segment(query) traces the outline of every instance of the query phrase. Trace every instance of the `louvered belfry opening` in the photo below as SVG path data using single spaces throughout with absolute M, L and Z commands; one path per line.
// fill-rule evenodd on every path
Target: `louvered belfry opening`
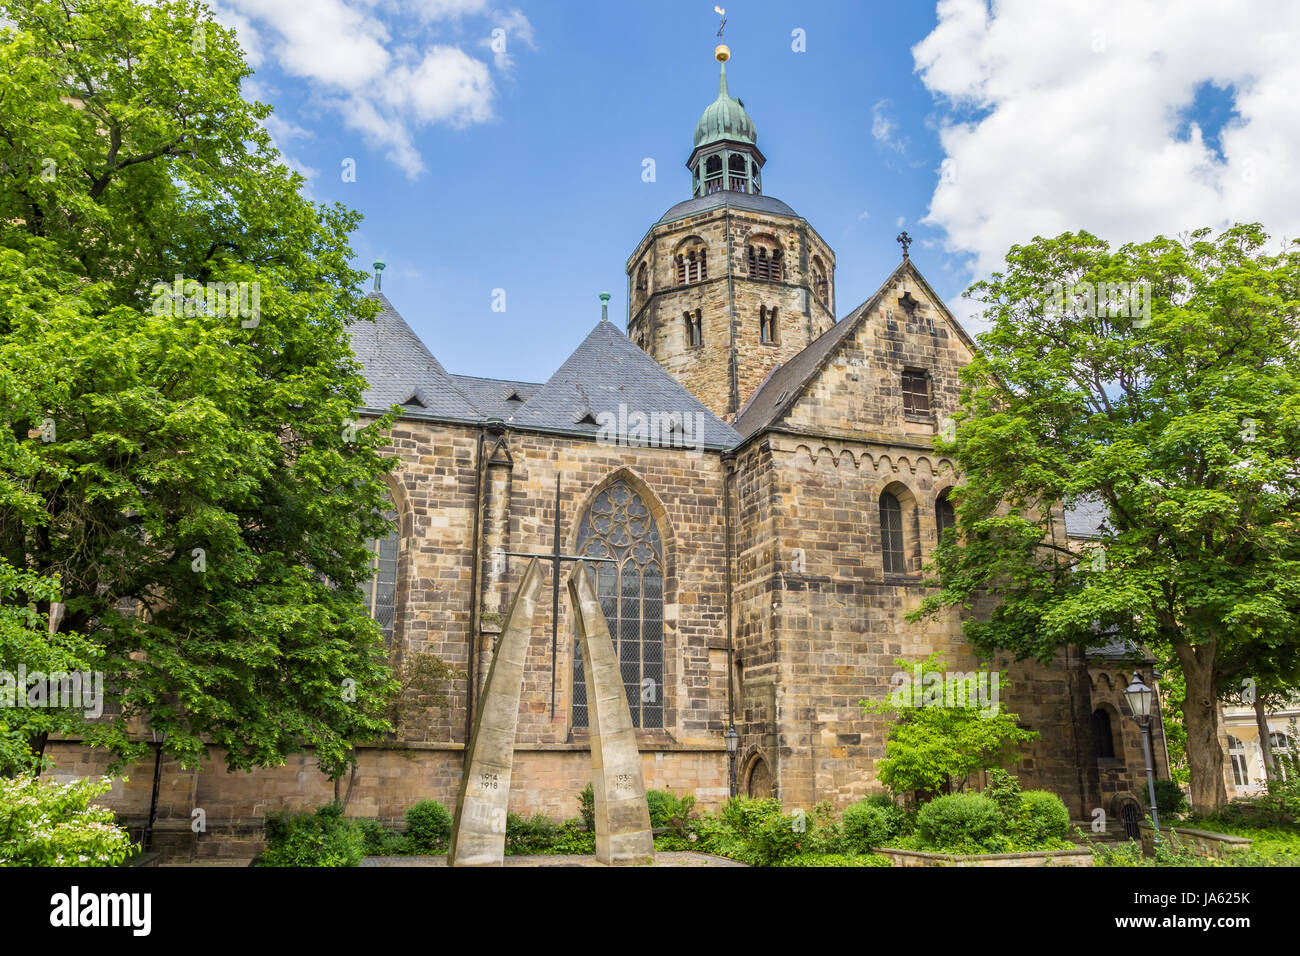
M 579 525 L 577 554 L 612 559 L 616 562 L 590 565 L 596 577 L 597 591 L 614 643 L 635 728 L 662 728 L 664 724 L 663 680 L 664 660 L 663 621 L 664 580 L 662 543 L 659 530 L 645 502 L 625 481 L 617 480 L 598 494 Z M 572 724 L 576 729 L 590 726 L 583 663 L 575 632 L 574 648 Z

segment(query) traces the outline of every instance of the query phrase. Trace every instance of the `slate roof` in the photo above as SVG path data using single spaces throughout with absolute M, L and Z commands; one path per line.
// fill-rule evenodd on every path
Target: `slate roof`
M 371 294 L 382 306 L 375 322 L 357 322 L 350 326 L 351 344 L 370 386 L 365 393 L 365 409 L 385 412 L 391 405 L 404 405 L 405 416 L 480 423 L 496 418 L 521 427 L 596 437 L 605 412 L 626 422 L 637 411 L 647 416 L 676 414 L 684 424 L 679 434 L 660 436 L 663 443 L 684 447 L 731 448 L 742 436 L 708 410 L 677 381 L 609 321 L 601 321 L 546 383 L 541 384 L 449 374 L 381 292 Z M 510 401 L 511 394 L 517 394 L 522 401 Z
M 373 292 L 369 297 L 379 301 L 381 308 L 374 322 L 357 320 L 349 328 L 352 350 L 363 367 L 369 387 L 364 394 L 365 409 L 385 412 L 391 405 L 402 405 L 415 395 L 426 413 L 456 420 L 478 420 L 483 416 L 381 292 Z
M 727 190 L 712 193 L 680 202 L 671 207 L 656 224 L 661 224 L 726 206 L 739 209 L 799 218 L 798 214 L 788 205 L 782 201 L 770 196 Z
M 497 418 L 509 422 L 522 405 L 541 388 L 542 384 L 451 374 L 451 380 L 473 403 L 487 419 Z M 520 400 L 510 400 L 516 394 Z
M 682 437 L 693 443 L 700 440 L 709 447 L 730 448 L 740 440 L 740 434 L 715 416 L 663 368 L 609 321 L 601 321 L 550 379 L 516 412 L 513 421 L 520 426 L 533 426 L 596 435 L 602 412 L 620 416 L 620 405 L 625 407 L 624 417 L 639 411 L 646 415 L 674 413 L 688 417 L 692 430 L 699 421 L 703 432 L 698 438 L 693 430 Z
M 1105 644 L 1085 647 L 1085 656 L 1089 658 L 1098 657 L 1108 661 L 1117 662 L 1121 661 L 1150 662 L 1156 660 L 1149 650 L 1118 637 L 1112 631 L 1101 636 L 1110 638 Z

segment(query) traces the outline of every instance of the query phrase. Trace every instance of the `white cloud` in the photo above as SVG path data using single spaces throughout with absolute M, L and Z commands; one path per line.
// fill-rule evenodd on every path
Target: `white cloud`
M 497 14 L 491 35 L 479 41 L 479 45 L 492 51 L 496 68 L 503 73 L 510 73 L 514 66 L 514 59 L 510 51 L 515 44 L 521 43 L 531 49 L 536 49 L 533 28 L 525 15 L 516 8 L 505 14 Z
M 427 169 L 414 140 L 420 128 L 438 124 L 461 127 L 491 120 L 496 91 L 487 64 L 452 44 L 413 42 L 430 24 L 481 15 L 507 29 L 507 37 L 534 48 L 532 26 L 519 10 L 491 16 L 487 0 L 421 0 L 397 4 L 387 0 L 242 0 L 222 0 L 216 14 L 224 24 L 235 26 L 254 66 L 272 59 L 283 72 L 304 81 L 313 99 L 338 113 L 345 124 L 414 178 Z M 402 17 L 415 17 L 410 22 L 396 22 Z M 513 65 L 506 53 L 505 67 Z
M 1202 226 L 1221 227 L 1233 221 L 1262 221 L 1274 235 L 1300 235 L 1300 178 L 1293 176 L 1294 158 L 1300 151 L 1300 113 L 1294 102 L 1300 83 L 1300 5 L 1291 0 L 1173 0 L 1168 3 L 1145 0 L 998 0 L 991 9 L 984 0 L 939 0 L 937 27 L 912 50 L 918 74 L 943 105 L 938 131 L 945 158 L 925 222 L 942 228 L 947 252 L 969 255 L 976 276 L 997 269 L 1011 244 L 1083 228 L 1117 244 Z M 1207 83 L 1234 90 L 1239 121 L 1223 127 L 1219 136 L 1221 159 L 1195 124 L 1178 136 L 1198 88 Z
M 894 136 L 898 128 L 896 122 L 885 112 L 890 105 L 890 100 L 886 98 L 877 101 L 872 108 L 872 123 L 871 132 L 873 137 L 881 146 L 900 153 L 904 152 L 906 145 L 906 139 Z

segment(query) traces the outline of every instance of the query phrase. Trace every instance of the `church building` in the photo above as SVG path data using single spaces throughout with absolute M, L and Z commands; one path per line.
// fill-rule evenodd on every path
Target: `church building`
M 391 432 L 391 536 L 375 544 L 376 576 L 366 596 L 397 662 L 430 652 L 460 670 L 446 705 L 396 739 L 361 748 L 347 812 L 394 822 L 418 799 L 438 799 L 451 808 L 497 636 L 529 554 L 582 555 L 601 560 L 591 565 L 622 669 L 647 787 L 694 795 L 702 808 L 718 808 L 731 793 L 778 797 L 789 811 L 828 800 L 839 808 L 881 789 L 873 768 L 885 754 L 886 717 L 864 715 L 858 701 L 887 696 L 898 658 L 918 660 L 940 650 L 953 670 L 975 669 L 956 617 L 913 623 L 905 619 L 928 592 L 922 570 L 955 514 L 947 496 L 962 479 L 953 459 L 934 450 L 934 440 L 959 405 L 960 372 L 977 348 L 902 247 L 902 259 L 866 301 L 843 309 L 837 301 L 835 252 L 812 224 L 766 190 L 766 163 L 750 113 L 729 91 L 724 46 L 717 95 L 698 119 L 688 159 L 689 194 L 644 231 L 626 261 L 629 306 L 625 332 L 604 314 L 549 380 L 535 384 L 448 372 L 381 291 L 378 319 L 353 326 L 353 346 L 370 385 L 361 423 L 400 407 Z M 996 660 L 1008 685 L 1000 704 L 1042 737 L 1025 747 L 1017 772 L 1024 786 L 1059 793 L 1077 820 L 1145 801 L 1141 738 L 1120 694 L 1133 670 L 1122 647 L 1063 652 L 1051 667 Z M 576 796 L 591 779 L 587 703 L 567 593 L 553 607 L 549 570 L 526 661 L 510 809 L 560 819 L 578 814 Z M 278 769 L 231 775 L 217 753 L 196 773 L 166 764 L 158 820 L 187 830 L 193 807 L 204 807 L 210 832 L 247 833 L 272 809 L 326 803 L 333 790 L 307 753 Z M 149 774 L 140 767 L 114 794 L 117 810 L 148 812 Z M 1086 537 L 1089 514 L 1061 510 L 1054 535 Z M 61 770 L 89 771 L 69 754 L 54 753 Z M 1155 750 L 1164 776 L 1168 765 L 1157 720 Z

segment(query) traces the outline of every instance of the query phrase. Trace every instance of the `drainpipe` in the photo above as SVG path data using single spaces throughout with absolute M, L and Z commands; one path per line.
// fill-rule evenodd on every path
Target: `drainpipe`
M 472 537 L 472 559 L 470 593 L 471 620 L 470 624 L 469 659 L 467 670 L 467 693 L 464 759 L 468 759 L 470 742 L 472 738 L 477 702 L 477 662 L 479 654 L 480 626 L 480 613 L 479 578 L 481 559 L 481 522 L 483 507 L 483 452 L 486 427 L 480 427 L 477 441 L 475 462 L 476 468 L 475 503 Z

